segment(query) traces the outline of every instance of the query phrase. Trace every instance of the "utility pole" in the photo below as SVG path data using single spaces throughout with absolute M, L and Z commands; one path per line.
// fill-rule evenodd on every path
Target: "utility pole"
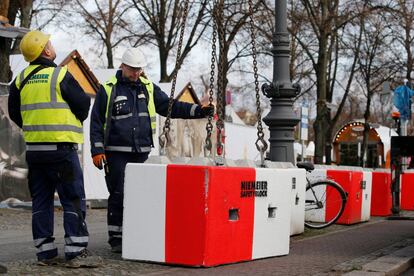
M 272 50 L 273 56 L 273 79 L 271 84 L 263 84 L 262 89 L 264 95 L 271 99 L 271 109 L 269 113 L 263 120 L 269 128 L 270 134 L 270 151 L 267 157 L 272 161 L 278 161 L 295 163 L 294 156 L 294 128 L 300 120 L 298 115 L 293 112 L 293 98 L 300 93 L 300 86 L 297 84 L 292 84 L 289 72 L 290 58 L 290 44 L 289 35 L 287 29 L 287 0 L 275 0 L 275 30 L 272 41 L 273 46 Z

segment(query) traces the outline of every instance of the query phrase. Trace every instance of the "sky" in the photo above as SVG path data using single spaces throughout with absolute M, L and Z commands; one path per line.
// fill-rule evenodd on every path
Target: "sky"
M 44 32 L 51 34 L 51 41 L 57 52 L 69 52 L 75 49 L 78 51 L 94 72 L 97 69 L 105 69 L 107 63 L 106 54 L 104 51 L 101 57 L 97 56 L 96 51 L 90 50 L 96 47 L 96 43 L 83 35 L 73 30 L 66 32 L 59 28 L 52 26 L 44 28 Z M 182 90 L 179 84 L 183 85 L 191 81 L 199 97 L 204 89 L 201 83 L 200 76 L 202 74 L 206 75 L 206 79 L 209 79 L 211 52 L 211 45 L 209 41 L 201 41 L 192 50 L 178 73 L 176 93 Z M 159 72 L 158 49 L 154 49 L 155 46 L 139 47 L 148 56 L 148 66 L 145 70 L 150 79 L 157 83 L 159 80 Z M 235 110 L 246 108 L 252 112 L 256 112 L 254 90 L 253 88 L 247 95 L 232 93 L 232 105 Z M 116 68 L 120 65 L 122 54 L 127 48 L 123 46 L 119 46 L 113 51 L 114 57 L 114 67 Z M 230 84 L 238 86 L 242 83 L 246 82 L 246 76 L 241 76 L 238 74 L 233 73 L 228 76 Z M 271 79 L 271 71 L 269 67 L 267 74 L 262 72 L 260 73 L 266 75 L 268 79 Z M 175 55 L 169 61 L 175 63 Z M 262 96 L 263 101 L 267 101 L 266 97 Z M 251 82 L 254 80 L 252 75 L 248 78 L 252 78 Z M 165 91 L 168 95 L 171 91 Z M 252 62 L 248 60 L 243 62 Z

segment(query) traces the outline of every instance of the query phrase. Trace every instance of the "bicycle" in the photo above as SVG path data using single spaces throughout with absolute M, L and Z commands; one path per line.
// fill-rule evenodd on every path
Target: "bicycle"
M 333 180 L 327 179 L 318 180 L 314 182 L 310 181 L 307 176 L 306 196 L 305 201 L 305 226 L 309 228 L 320 229 L 330 226 L 338 220 L 344 211 L 347 200 L 347 194 L 341 186 Z M 303 163 L 297 163 L 297 167 L 306 169 L 308 174 L 314 170 L 314 165 L 310 163 L 301 162 Z

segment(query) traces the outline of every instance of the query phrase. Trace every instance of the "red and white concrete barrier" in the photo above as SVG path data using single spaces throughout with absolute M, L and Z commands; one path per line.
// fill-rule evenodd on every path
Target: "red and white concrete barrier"
M 313 182 L 320 180 L 330 179 L 336 182 L 344 189 L 348 196 L 347 202 L 343 213 L 336 223 L 341 224 L 352 224 L 370 220 L 372 176 L 371 172 L 347 168 L 347 170 L 344 170 L 339 167 L 335 167 L 333 168 L 319 168 L 314 170 L 308 177 L 312 183 Z M 330 219 L 335 214 L 338 207 L 334 203 L 334 201 L 329 198 L 330 193 L 324 189 L 326 186 L 317 186 L 315 190 L 317 195 L 322 196 L 320 195 L 327 194 L 327 203 L 323 209 L 314 210 L 305 214 L 307 219 L 318 222 L 324 222 Z M 309 190 L 307 193 L 307 199 L 314 199 Z
M 261 258 L 288 254 L 291 219 L 291 199 L 292 181 L 292 175 L 296 176 L 296 181 L 305 182 L 305 171 L 301 169 L 279 169 L 201 166 L 181 165 L 127 164 L 125 176 L 123 238 L 123 258 L 127 259 L 149 261 L 192 266 L 212 266 Z
M 290 235 L 296 235 L 304 233 L 305 209 L 306 187 L 307 182 L 305 177 L 301 176 L 305 171 L 298 175 L 302 177 L 297 177 L 298 173 L 298 169 L 284 169 L 283 172 L 289 174 L 288 179 L 291 179 L 291 218 Z
M 401 210 L 414 210 L 414 170 L 406 170 L 401 175 L 401 193 L 400 191 L 401 199 Z
M 363 179 L 361 184 L 362 186 L 362 203 L 361 218 L 361 222 L 369 221 L 370 220 L 371 212 L 372 189 L 372 171 L 368 171 L 364 170 L 363 173 Z
M 376 170 L 372 172 L 372 187 L 371 210 L 371 216 L 388 216 L 392 214 L 391 210 L 392 206 L 391 181 L 391 175 L 390 170 Z

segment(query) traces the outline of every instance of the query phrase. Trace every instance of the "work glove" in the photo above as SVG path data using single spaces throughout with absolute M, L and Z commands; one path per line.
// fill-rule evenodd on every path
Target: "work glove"
M 96 167 L 101 170 L 106 162 L 106 158 L 105 154 L 97 154 L 92 157 L 93 158 L 93 162 L 95 166 Z
M 214 114 L 214 106 L 213 104 L 209 104 L 207 105 L 203 105 L 199 108 L 201 108 L 201 115 L 202 117 L 206 117 L 213 116 Z

